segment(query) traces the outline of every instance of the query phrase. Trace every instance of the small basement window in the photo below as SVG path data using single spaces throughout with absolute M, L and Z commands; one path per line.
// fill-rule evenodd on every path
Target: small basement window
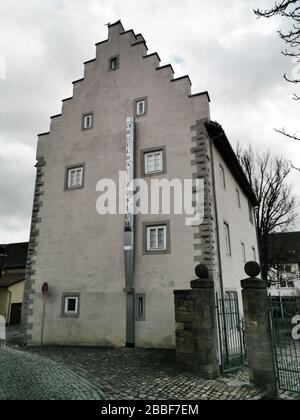
M 135 304 L 136 312 L 136 321 L 145 321 L 146 319 L 145 300 L 145 294 L 136 294 Z
M 62 311 L 62 316 L 73 317 L 79 317 L 79 294 L 69 295 L 65 294 L 64 296 L 63 294 Z

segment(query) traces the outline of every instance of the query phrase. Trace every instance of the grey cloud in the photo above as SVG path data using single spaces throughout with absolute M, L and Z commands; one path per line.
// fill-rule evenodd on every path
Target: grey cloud
M 282 75 L 292 64 L 281 56 L 280 51 L 282 47 L 277 39 L 275 21 L 256 20 L 252 10 L 256 7 L 268 7 L 272 0 L 221 0 L 186 0 L 142 1 L 116 0 L 12 0 L 0 3 L 0 56 L 6 58 L 7 80 L 0 80 L 0 148 L 6 152 L 0 155 L 0 240 L 26 240 L 28 236 L 34 176 L 36 133 L 49 130 L 49 116 L 61 112 L 61 99 L 72 94 L 72 81 L 83 75 L 83 62 L 95 56 L 94 43 L 105 39 L 107 35 L 105 24 L 121 18 L 125 27 L 143 33 L 148 43 L 149 51 L 158 51 L 164 64 L 171 61 L 178 72 L 190 73 L 194 91 L 209 90 L 212 100 L 212 117 L 222 123 L 233 143 L 239 140 L 245 143 L 251 142 L 261 147 L 270 147 L 277 153 L 282 153 L 300 166 L 300 145 L 288 144 L 275 134 L 273 129 L 276 124 L 296 127 L 298 123 L 298 109 L 290 100 L 291 91 L 282 80 Z M 296 186 L 298 179 L 296 174 L 291 179 Z

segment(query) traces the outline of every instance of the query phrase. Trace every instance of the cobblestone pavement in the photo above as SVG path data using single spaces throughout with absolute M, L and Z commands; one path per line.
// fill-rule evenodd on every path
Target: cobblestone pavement
M 9 348 L 4 349 L 0 349 L 0 400 L 98 400 L 103 399 L 103 395 L 97 387 L 69 369 L 56 362 L 34 354 L 16 350 Z
M 14 346 L 21 344 L 22 337 L 21 332 L 21 327 L 19 326 L 8 326 L 6 329 L 6 340 L 9 345 Z
M 182 399 L 193 400 L 233 400 L 260 399 L 263 395 L 249 385 L 246 370 L 242 370 L 237 373 L 226 375 L 216 380 L 210 381 L 203 380 L 192 374 L 177 372 L 174 367 L 175 355 L 174 351 L 127 349 L 116 349 L 64 347 L 27 348 L 28 352 L 49 358 L 71 369 L 87 379 L 103 391 L 106 400 L 120 400 L 124 399 L 139 400 L 149 399 L 154 400 L 178 400 Z

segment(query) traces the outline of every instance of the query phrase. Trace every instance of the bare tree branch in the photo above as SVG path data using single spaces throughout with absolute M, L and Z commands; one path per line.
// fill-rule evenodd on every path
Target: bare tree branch
M 267 280 L 270 267 L 269 253 L 269 235 L 273 232 L 285 230 L 292 226 L 296 218 L 295 207 L 296 209 L 296 201 L 288 184 L 287 179 L 292 169 L 292 165 L 281 157 L 272 157 L 270 152 L 260 155 L 254 152 L 251 146 L 244 150 L 239 144 L 237 150 L 237 156 L 254 191 L 258 202 L 258 206 L 255 210 L 255 215 L 259 240 L 263 278 Z
M 293 140 L 300 141 L 300 137 L 298 136 L 297 132 L 294 134 L 293 135 L 286 132 L 284 128 L 282 129 L 275 129 L 276 132 L 280 134 L 282 134 L 288 138 L 292 139 Z
M 268 19 L 276 16 L 280 16 L 290 22 L 291 22 L 290 28 L 285 31 L 281 30 L 278 31 L 279 37 L 289 46 L 281 53 L 296 60 L 295 66 L 300 63 L 300 0 L 282 0 L 280 2 L 276 1 L 272 8 L 265 10 L 257 9 L 253 11 L 259 19 L 263 17 Z M 288 82 L 297 85 L 300 83 L 299 77 L 294 73 L 291 78 L 284 73 L 284 79 Z M 293 135 L 283 130 L 275 130 L 279 133 L 290 139 L 296 140 L 300 141 L 300 137 L 296 134 Z M 297 101 L 300 100 L 300 96 L 295 93 L 293 99 Z
M 289 162 L 291 166 L 291 168 L 300 172 L 300 168 L 295 167 L 292 163 L 293 162 Z

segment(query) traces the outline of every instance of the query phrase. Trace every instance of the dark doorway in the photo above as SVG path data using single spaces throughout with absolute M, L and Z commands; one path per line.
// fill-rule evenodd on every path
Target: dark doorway
M 11 305 L 10 323 L 10 325 L 19 325 L 21 322 L 21 317 L 22 303 L 16 303 Z

